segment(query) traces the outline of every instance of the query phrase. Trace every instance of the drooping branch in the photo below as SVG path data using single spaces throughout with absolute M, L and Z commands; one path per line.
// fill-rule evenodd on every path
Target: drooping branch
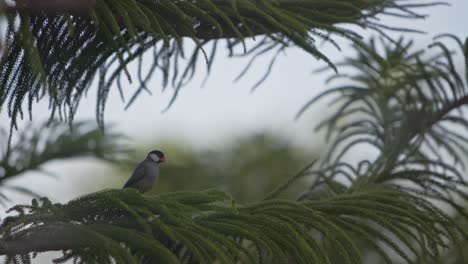
M 11 239 L 6 239 L 4 238 L 0 239 L 0 255 L 12 255 L 23 254 L 31 252 L 59 251 L 65 249 L 87 244 L 81 241 L 79 236 L 77 236 L 78 232 L 71 234 L 70 229 L 72 225 L 67 226 L 66 230 L 63 226 L 57 224 L 53 226 L 44 226 L 38 229 L 26 237 Z M 83 232 L 83 228 L 79 231 Z
M 410 258 L 401 247 L 409 246 L 411 253 L 417 256 L 421 254 L 437 255 L 447 242 L 442 237 L 451 241 L 457 240 L 459 235 L 454 226 L 448 225 L 444 214 L 434 206 L 424 206 L 421 200 L 396 190 L 383 187 L 378 191 L 372 190 L 343 194 L 316 201 L 293 201 L 274 199 L 247 205 L 236 205 L 225 193 L 215 190 L 200 192 L 179 192 L 150 196 L 143 195 L 133 190 L 109 190 L 87 195 L 63 204 L 52 204 L 46 198 L 39 203 L 34 199 L 32 205 L 16 206 L 13 210 L 19 214 L 6 218 L 0 225 L 0 253 L 9 257 L 27 256 L 31 253 L 58 250 L 64 251 L 64 258 L 92 259 L 99 258 L 99 263 L 138 263 L 138 256 L 151 254 L 165 263 L 183 262 L 187 259 L 194 259 L 201 263 L 212 263 L 218 261 L 225 263 L 285 263 L 293 260 L 299 263 L 331 263 L 330 259 L 338 257 L 339 263 L 362 263 L 360 249 L 356 246 L 363 239 L 380 249 L 379 243 L 384 243 L 410 263 Z M 418 237 L 402 237 L 398 230 L 417 230 L 426 243 L 421 244 L 421 252 L 411 245 L 419 242 Z M 321 243 L 329 243 L 334 251 L 327 251 Z M 389 258 L 383 250 L 378 250 L 382 257 Z M 401 222 L 402 218 L 412 220 Z M 393 236 L 386 236 L 387 231 Z M 429 245 L 436 245 L 429 250 Z M 322 235 L 319 240 L 317 233 Z
M 359 55 L 341 62 L 342 67 L 349 67 L 358 73 L 335 75 L 329 79 L 346 79 L 347 83 L 325 91 L 306 104 L 300 113 L 323 97 L 335 96 L 331 104 L 338 107 L 338 110 L 319 124 L 319 128 L 326 129 L 328 138 L 333 137 L 333 142 L 322 166 L 325 172 L 320 176 L 327 179 L 320 182 L 340 190 L 339 183 L 330 180 L 342 176 L 347 180 L 347 184 L 361 188 L 364 184 L 386 183 L 390 184 L 401 179 L 415 183 L 419 188 L 410 189 L 416 193 L 434 199 L 438 199 L 464 214 L 446 195 L 445 186 L 426 187 L 437 180 L 446 183 L 456 178 L 463 182 L 462 171 L 466 165 L 465 156 L 468 150 L 466 133 L 468 126 L 466 119 L 454 110 L 461 110 L 468 105 L 468 68 L 455 66 L 455 53 L 468 60 L 468 40 L 464 41 L 452 35 L 442 35 L 434 39 L 448 38 L 459 47 L 458 54 L 445 41 L 436 42 L 428 46 L 428 49 L 412 50 L 412 43 L 401 39 L 393 43 L 382 42 L 385 52 L 379 52 L 379 42 L 371 39 L 368 46 L 355 46 Z M 375 156 L 351 166 L 344 162 L 354 149 L 362 146 L 371 147 L 377 152 Z M 427 56 L 427 52 L 435 47 L 439 48 L 435 55 Z M 438 168 L 445 173 L 438 173 Z M 466 195 L 459 192 L 460 197 Z
M 257 20 L 253 16 L 244 18 L 243 12 L 245 8 L 258 11 L 259 6 L 254 0 L 246 5 L 240 2 L 233 5 L 227 1 L 218 1 L 206 6 L 194 13 L 187 13 L 184 20 L 183 16 L 180 21 L 169 21 L 173 24 L 176 36 L 195 37 L 206 40 L 224 38 L 252 37 L 258 35 L 279 33 L 283 32 L 280 27 L 276 29 L 256 26 L 256 22 L 248 26 L 242 25 L 251 20 Z M 305 20 L 310 10 L 295 7 L 304 7 L 315 6 L 313 14 L 318 23 L 308 26 L 310 30 L 315 27 L 330 26 L 336 23 L 355 23 L 365 16 L 363 12 L 370 8 L 375 8 L 382 4 L 384 0 L 374 0 L 370 1 L 358 0 L 351 3 L 339 2 L 328 4 L 323 3 L 317 4 L 307 0 L 295 0 L 289 1 L 281 0 L 273 5 L 267 5 L 269 9 L 273 7 L 278 10 L 263 10 L 261 14 L 268 21 L 279 24 L 287 22 L 279 20 L 275 22 L 271 20 L 276 19 L 273 12 L 277 12 L 281 10 L 288 10 L 298 16 L 304 16 Z M 96 5 L 96 0 L 75 1 L 71 0 L 47 0 L 43 1 L 33 0 L 17 0 L 15 6 L 5 5 L 0 8 L 0 13 L 27 15 L 76 15 L 89 17 L 91 11 L 101 7 Z M 173 3 L 174 12 L 183 12 L 196 9 L 209 2 L 198 3 L 186 0 Z M 115 11 L 114 18 L 123 29 L 127 26 L 128 19 L 108 3 L 111 11 Z M 191 18 L 198 22 L 191 33 L 186 23 Z M 136 29 L 143 31 L 149 30 L 135 22 Z M 229 21 L 236 17 L 240 19 L 237 24 Z M 283 19 L 290 19 L 292 14 L 284 14 Z M 209 19 L 203 18 L 203 14 L 214 17 Z M 159 3 L 152 7 L 157 8 L 165 4 Z M 219 30 L 218 26 L 223 26 L 222 34 Z
M 118 141 L 123 139 L 122 135 L 117 134 L 110 130 L 104 135 L 97 126 L 88 122 L 77 122 L 70 128 L 66 123 L 55 121 L 50 121 L 36 126 L 30 125 L 20 131 L 14 141 L 9 145 L 9 138 L 6 131 L 0 127 L 0 205 L 3 199 L 7 199 L 4 190 L 8 189 L 30 195 L 38 195 L 31 193 L 27 187 L 20 187 L 9 185 L 9 180 L 19 177 L 25 173 L 34 171 L 46 174 L 52 174 L 43 170 L 43 166 L 51 161 L 84 157 L 89 157 L 109 162 L 124 162 L 128 157 L 128 148 Z
M 41 12 L 49 14 L 59 14 L 68 13 L 81 14 L 93 9 L 96 3 L 96 0 L 16 0 L 16 5 L 12 6 L 5 6 L 3 10 L 9 13 L 17 12 L 22 13 L 37 13 Z
M 428 122 L 428 128 L 432 127 L 433 125 L 437 123 L 441 120 L 448 114 L 454 110 L 459 109 L 463 106 L 468 105 L 468 95 L 465 96 L 454 101 L 449 104 L 442 109 L 442 110 L 437 112 L 435 116 L 430 117 L 429 121 Z
M 344 37 L 357 42 L 360 37 L 355 31 L 339 26 L 343 23 L 372 28 L 377 28 L 375 16 L 384 10 L 405 14 L 414 18 L 421 18 L 409 9 L 420 5 L 399 6 L 399 1 L 389 5 L 386 0 L 350 0 L 327 1 L 298 0 L 260 1 L 249 0 L 223 1 L 206 0 L 198 1 L 144 1 L 140 0 L 94 1 L 43 1 L 24 0 L 17 3 L 17 9 L 10 7 L 6 16 L 9 25 L 0 65 L 0 109 L 5 109 L 12 121 L 11 126 L 16 127 L 18 117 L 23 113 L 24 102 L 28 101 L 29 111 L 36 100 L 43 99 L 44 90 L 50 95 L 51 115 L 61 112 L 71 123 L 81 99 L 95 78 L 99 75 L 96 115 L 99 125 L 104 126 L 103 114 L 110 90 L 116 83 L 123 99 L 130 87 L 122 88 L 121 77 L 126 75 L 133 85 L 135 77 L 126 70 L 128 64 L 142 57 L 147 50 L 154 49 L 152 65 L 145 77 L 139 71 L 136 90 L 128 105 L 145 89 L 147 80 L 160 70 L 162 74 L 162 86 L 171 85 L 175 89 L 171 104 L 179 93 L 182 86 L 188 83 L 194 74 L 198 60 L 203 56 L 209 72 L 216 53 L 206 54 L 206 45 L 212 40 L 226 39 L 231 54 L 242 49 L 247 57 L 265 54 L 267 50 L 282 49 L 292 46 L 298 46 L 314 57 L 325 62 L 332 68 L 336 70 L 334 65 L 316 44 L 319 39 L 335 44 L 334 36 Z M 244 39 L 260 35 L 262 40 L 256 42 L 249 51 Z M 196 47 L 188 52 L 184 45 L 186 39 L 192 40 Z M 187 60 L 186 69 L 179 69 L 183 58 Z M 21 22 L 15 27 L 15 21 Z

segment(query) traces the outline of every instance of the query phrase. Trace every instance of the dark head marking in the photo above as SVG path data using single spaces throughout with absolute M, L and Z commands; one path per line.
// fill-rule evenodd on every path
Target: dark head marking
M 158 150 L 154 150 L 150 152 L 149 152 L 147 156 L 150 159 L 155 162 L 160 163 L 164 162 L 165 160 L 165 156 L 163 152 Z

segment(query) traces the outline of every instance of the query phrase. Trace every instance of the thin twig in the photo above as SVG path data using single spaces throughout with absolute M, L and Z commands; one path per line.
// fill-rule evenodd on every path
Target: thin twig
M 266 200 L 274 198 L 279 194 L 286 189 L 294 182 L 298 179 L 305 175 L 306 172 L 316 163 L 317 159 L 315 159 L 310 163 L 293 176 L 289 178 L 283 183 L 281 184 L 268 194 L 267 194 L 263 200 Z

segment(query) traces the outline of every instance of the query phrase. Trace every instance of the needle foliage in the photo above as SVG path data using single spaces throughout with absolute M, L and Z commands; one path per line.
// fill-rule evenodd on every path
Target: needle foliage
M 20 186 L 8 183 L 10 180 L 15 179 L 28 172 L 37 172 L 54 177 L 58 176 L 52 172 L 45 170 L 43 166 L 52 161 L 57 160 L 90 157 L 104 161 L 117 163 L 127 160 L 128 149 L 120 142 L 122 136 L 110 130 L 104 135 L 98 127 L 88 122 L 75 122 L 72 127 L 57 121 L 53 121 L 34 126 L 30 124 L 17 133 L 16 138 L 13 144 L 9 145 L 9 136 L 6 128 L 0 128 L 0 204 L 3 205 L 7 202 L 12 202 L 4 191 L 14 191 L 28 195 L 39 196 L 27 187 Z
M 361 37 L 355 31 L 342 26 L 346 24 L 379 30 L 383 29 L 375 16 L 382 13 L 417 18 L 423 17 L 411 10 L 416 7 L 440 4 L 435 2 L 376 0 L 344 0 L 328 1 L 306 0 L 232 0 L 215 1 L 211 0 L 194 1 L 104 0 L 95 1 L 95 5 L 79 12 L 66 11 L 55 13 L 43 9 L 22 7 L 18 4 L 16 9 L 8 5 L 6 0 L 1 0 L 0 5 L 7 26 L 0 64 L 0 110 L 7 111 L 11 121 L 11 126 L 16 128 L 18 119 L 27 111 L 31 116 L 34 102 L 47 96 L 51 110 L 51 117 L 57 116 L 72 122 L 80 102 L 89 89 L 93 82 L 97 82 L 96 118 L 99 124 L 103 127 L 104 110 L 111 87 L 117 87 L 128 108 L 141 93 L 150 91 L 146 84 L 154 74 L 159 72 L 162 88 L 171 83 L 174 89 L 170 105 L 174 102 L 181 88 L 194 76 L 199 60 L 210 70 L 219 42 L 224 40 L 231 55 L 238 53 L 254 58 L 273 50 L 279 52 L 290 46 L 299 47 L 336 70 L 334 64 L 317 48 L 317 42 L 323 40 L 335 44 L 335 37 L 343 37 L 357 42 Z M 136 73 L 130 73 L 127 66 L 134 61 L 139 65 Z M 150 60 L 143 71 L 143 53 L 152 54 Z M 255 46 L 246 47 L 245 38 L 256 38 Z M 128 81 L 136 87 L 130 91 Z M 211 46 L 210 54 L 204 50 Z

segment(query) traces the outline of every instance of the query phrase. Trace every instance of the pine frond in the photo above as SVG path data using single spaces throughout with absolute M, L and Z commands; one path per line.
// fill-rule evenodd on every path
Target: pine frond
M 468 58 L 467 48 L 468 42 L 463 43 L 456 37 L 449 35 L 443 35 L 436 38 L 436 42 L 428 46 L 429 51 L 411 51 L 412 43 L 401 40 L 394 42 L 383 41 L 380 47 L 373 39 L 368 46 L 355 46 L 358 53 L 357 57 L 348 59 L 339 65 L 351 67 L 356 74 L 331 76 L 330 80 L 344 79 L 349 83 L 328 90 L 312 100 L 301 110 L 300 114 L 319 99 L 334 96 L 330 105 L 336 106 L 337 110 L 320 124 L 317 129 L 327 129 L 327 137 L 333 139 L 330 150 L 324 161 L 320 170 L 312 173 L 317 174 L 317 179 L 308 192 L 303 195 L 300 199 L 323 197 L 340 197 L 344 194 L 358 192 L 376 184 L 389 187 L 400 191 L 399 197 L 408 201 L 405 205 L 401 204 L 389 210 L 401 210 L 401 216 L 405 215 L 404 207 L 412 203 L 422 207 L 432 214 L 436 214 L 459 230 L 458 243 L 466 237 L 466 231 L 450 218 L 445 211 L 434 205 L 435 201 L 454 210 L 463 218 L 468 217 L 464 206 L 468 201 L 468 183 L 463 175 L 468 147 L 466 133 L 468 129 L 466 119 L 463 115 L 463 109 L 468 103 L 468 90 L 467 67 L 461 72 L 454 62 L 454 54 L 441 39 L 451 39 L 461 51 L 466 62 Z M 417 236 L 418 231 L 427 227 L 420 226 L 409 229 L 388 226 L 383 221 L 383 227 L 388 228 L 420 260 L 424 262 L 439 257 L 440 251 L 431 246 L 429 251 L 422 246 L 427 240 Z M 376 150 L 376 157 L 354 163 L 347 163 L 345 155 L 362 146 L 371 147 Z M 398 252 L 400 256 L 411 263 L 415 256 L 409 257 Z M 416 244 L 421 246 L 420 251 L 412 247 Z M 397 223 L 402 224 L 408 220 L 400 219 Z M 382 218 L 386 222 L 390 218 Z M 434 233 L 440 232 L 434 229 Z
M 329 106 L 338 106 L 337 112 L 321 122 L 317 129 L 327 129 L 327 138 L 335 137 L 324 165 L 339 164 L 345 155 L 363 144 L 370 145 L 380 153 L 380 157 L 372 166 L 368 163 L 361 165 L 371 171 L 390 168 L 427 159 L 433 160 L 428 166 L 438 166 L 442 161 L 441 155 L 445 152 L 454 160 L 453 165 L 464 167 L 462 155 L 466 154 L 466 139 L 459 129 L 468 129 L 466 122 L 459 112 L 468 102 L 468 89 L 467 80 L 454 64 L 453 52 L 444 44 L 438 41 L 428 47 L 437 54 L 428 55 L 425 50 L 411 51 L 412 42 L 407 42 L 402 39 L 394 43 L 382 40 L 382 55 L 375 51 L 380 49 L 373 38 L 367 46 L 356 45 L 357 57 L 348 59 L 339 65 L 359 71 L 352 75 L 334 75 L 328 80 L 344 79 L 349 83 L 328 90 L 307 103 L 300 112 L 299 116 L 311 105 L 324 97 L 334 97 Z M 466 46 L 457 38 L 450 36 L 460 48 L 466 60 Z M 438 147 L 444 150 L 434 150 Z
M 339 263 L 362 263 L 362 257 L 356 243 L 355 236 L 368 240 L 379 249 L 383 246 L 376 241 L 383 242 L 411 263 L 408 248 L 412 254 L 420 249 L 441 248 L 455 238 L 457 231 L 449 224 L 450 220 L 425 202 L 407 203 L 413 198 L 391 188 L 376 187 L 365 191 L 313 201 L 268 200 L 250 205 L 238 205 L 226 194 L 220 191 L 210 190 L 203 192 L 178 192 L 146 197 L 131 189 L 103 191 L 82 197 L 65 204 L 53 204 L 45 198 L 38 200 L 34 199 L 31 205 L 16 206 L 9 210 L 18 214 L 6 218 L 0 227 L 0 254 L 5 254 L 12 258 L 28 258 L 30 253 L 51 250 L 63 250 L 63 256 L 55 261 L 60 263 L 73 258 L 79 263 L 140 263 L 145 257 L 165 263 L 212 263 L 218 261 L 224 263 L 335 263 L 330 260 L 339 258 Z M 324 241 L 333 247 L 333 252 L 327 252 L 324 247 Z M 396 243 L 393 235 L 406 242 L 403 246 Z M 387 230 L 390 234 L 383 232 L 380 228 Z M 416 247 L 411 242 L 417 242 Z
M 0 153 L 0 188 L 19 192 L 30 195 L 38 196 L 29 189 L 7 184 L 8 180 L 19 176 L 24 173 L 32 171 L 42 172 L 46 174 L 51 174 L 41 168 L 43 165 L 51 161 L 59 159 L 66 159 L 82 157 L 91 157 L 110 162 L 119 162 L 125 160 L 129 150 L 118 141 L 123 137 L 109 130 L 105 136 L 100 129 L 88 122 L 75 122 L 71 128 L 65 123 L 55 121 L 50 122 L 46 122 L 36 127 L 30 124 L 17 134 L 13 144 L 9 146 L 9 138 L 7 130 L 0 129 L 0 146 L 2 150 Z M 8 200 L 7 195 L 0 193 L 0 204 L 4 200 Z
M 246 54 L 252 54 L 256 57 L 269 50 L 275 49 L 279 51 L 289 46 L 297 46 L 334 68 L 333 64 L 316 46 L 316 41 L 322 39 L 333 42 L 333 37 L 338 36 L 358 41 L 359 35 L 336 24 L 343 23 L 379 29 L 374 16 L 382 12 L 392 12 L 417 18 L 421 17 L 410 10 L 416 7 L 431 5 L 430 2 L 409 4 L 398 1 L 364 0 L 315 1 L 311 0 L 277 1 L 253 0 L 217 1 L 210 0 L 196 1 L 158 1 L 124 0 L 112 1 L 104 0 L 95 2 L 95 6 L 82 7 L 81 12 L 74 12 L 80 4 L 66 4 L 71 1 L 63 1 L 63 11 L 44 4 L 19 1 L 17 6 L 2 5 L 7 28 L 0 66 L 0 109 L 7 111 L 15 128 L 18 117 L 23 117 L 23 103 L 27 102 L 30 115 L 34 101 L 48 95 L 52 111 L 51 116 L 58 115 L 72 122 L 81 98 L 86 94 L 94 80 L 98 80 L 96 113 L 98 122 L 102 126 L 107 97 L 113 84 L 117 84 L 122 99 L 127 92 L 122 83 L 125 79 L 136 84 L 136 90 L 127 103 L 127 108 L 147 88 L 146 83 L 158 70 L 162 75 L 162 87 L 172 83 L 174 93 L 169 105 L 173 103 L 180 90 L 194 75 L 200 55 L 204 57 L 209 73 L 216 49 L 208 56 L 205 51 L 207 45 L 212 42 L 214 47 L 220 39 L 225 39 L 232 55 L 240 44 Z M 153 54 L 148 71 L 142 74 L 142 54 L 152 50 Z M 246 52 L 244 38 L 256 36 L 264 39 Z M 128 72 L 127 66 L 137 59 L 139 68 L 136 78 Z M 196 45 L 188 49 L 185 44 L 189 40 Z M 180 62 L 186 60 L 185 66 Z

